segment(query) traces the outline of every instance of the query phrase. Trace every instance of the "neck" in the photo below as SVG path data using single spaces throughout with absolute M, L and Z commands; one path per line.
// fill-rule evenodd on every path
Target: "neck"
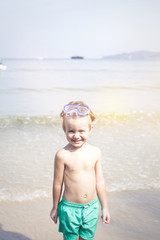
M 68 146 L 71 151 L 76 151 L 84 148 L 88 143 L 86 141 L 84 144 L 79 147 L 75 147 L 69 143 L 67 146 Z

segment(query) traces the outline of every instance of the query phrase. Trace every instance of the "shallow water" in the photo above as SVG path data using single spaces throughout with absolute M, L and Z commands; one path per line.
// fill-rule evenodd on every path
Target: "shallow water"
M 54 60 L 52 61 L 2 61 L 7 65 L 8 69 L 0 72 L 0 175 L 0 201 L 20 201 L 51 196 L 53 172 L 53 160 L 56 151 L 67 143 L 61 127 L 61 121 L 58 115 L 64 104 L 71 100 L 81 99 L 87 102 L 96 114 L 97 118 L 94 124 L 94 130 L 90 137 L 89 142 L 101 148 L 103 159 L 103 169 L 108 191 L 117 191 L 133 189 L 139 189 L 160 188 L 160 151 L 159 147 L 160 137 L 160 86 L 159 82 L 160 76 L 160 62 L 131 62 L 92 60 L 79 61 L 63 60 Z

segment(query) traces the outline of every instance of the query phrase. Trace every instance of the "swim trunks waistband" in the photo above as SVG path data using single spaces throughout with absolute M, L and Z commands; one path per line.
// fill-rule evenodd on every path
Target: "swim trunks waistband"
M 84 207 L 89 205 L 90 206 L 97 202 L 98 200 L 97 196 L 94 200 L 89 203 L 81 204 L 69 202 L 63 198 L 62 198 L 61 202 L 66 205 L 74 207 Z

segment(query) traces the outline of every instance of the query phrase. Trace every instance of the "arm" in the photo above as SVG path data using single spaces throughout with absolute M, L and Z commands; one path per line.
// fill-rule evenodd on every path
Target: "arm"
M 101 162 L 101 153 L 99 153 L 98 159 L 96 165 L 96 188 L 98 197 L 101 205 L 102 213 L 102 219 L 103 223 L 108 224 L 110 221 L 110 216 L 108 208 L 107 197 L 106 188 L 104 179 L 103 174 Z
M 53 189 L 53 207 L 50 214 L 51 217 L 54 222 L 57 223 L 58 215 L 58 206 L 61 195 L 63 182 L 64 165 L 63 159 L 60 153 L 58 152 L 55 157 L 54 164 L 54 172 Z

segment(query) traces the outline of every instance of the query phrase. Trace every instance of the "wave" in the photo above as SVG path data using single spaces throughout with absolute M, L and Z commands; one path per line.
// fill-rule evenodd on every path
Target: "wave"
M 13 127 L 18 127 L 26 125 L 30 126 L 41 125 L 50 125 L 60 123 L 60 118 L 55 116 L 7 116 L 5 117 L 1 117 L 0 120 L 0 128 Z
M 60 87 L 42 88 L 16 88 L 4 89 L 0 89 L 0 94 L 13 94 L 27 92 L 45 93 L 53 92 L 62 91 L 72 91 L 93 92 L 103 92 L 109 90 L 132 90 L 141 91 L 141 90 L 145 91 L 149 91 L 160 90 L 160 86 L 123 86 L 101 86 L 99 87 L 95 87 L 89 88 L 91 87 L 86 88 L 70 87 Z
M 145 86 L 139 85 L 141 86 L 104 86 L 103 89 L 110 89 L 117 90 L 115 89 L 120 90 L 160 90 L 160 86 Z
M 138 111 L 134 111 L 132 112 L 125 112 L 121 113 L 111 112 L 103 114 L 97 114 L 96 117 L 95 123 L 100 124 L 118 124 L 125 124 L 131 122 L 138 122 L 136 123 L 143 122 L 150 122 L 156 124 L 160 124 L 160 112 L 148 112 Z M 61 119 L 58 115 L 56 116 L 49 115 L 45 115 L 43 116 L 5 116 L 0 118 L 0 128 L 2 129 L 10 127 L 33 126 L 44 125 L 57 125 L 61 124 Z
M 92 68 L 88 69 L 83 68 L 77 69 L 79 68 L 75 69 L 69 68 L 70 69 L 61 68 L 57 69 L 59 68 L 50 68 L 46 67 L 48 68 L 13 68 L 8 70 L 8 71 L 13 72 L 13 71 L 16 72 L 16 71 L 21 72 L 41 72 L 45 71 L 50 72 L 122 72 L 119 70 L 113 70 L 115 71 L 108 69 L 97 69 L 93 68 L 92 70 Z
M 51 192 L 47 193 L 47 191 L 41 190 L 36 190 L 30 193 L 30 194 L 22 192 L 20 193 L 21 192 L 17 193 L 16 191 L 16 194 L 12 193 L 13 194 L 9 193 L 6 193 L 0 194 L 0 202 L 10 201 L 11 202 L 16 202 L 31 201 L 36 199 L 40 199 L 49 198 L 51 197 Z
M 47 199 L 51 198 L 51 191 L 39 189 L 34 189 L 36 190 L 29 192 L 31 193 L 23 192 L 16 192 L 16 194 L 12 193 L 6 193 L 0 194 L 0 203 L 7 202 L 18 202 L 31 201 L 41 199 Z M 109 192 L 113 192 L 132 191 L 138 190 L 153 189 L 159 189 L 159 182 L 155 181 L 152 182 L 148 184 L 149 185 L 139 183 L 135 184 L 134 183 L 129 186 L 125 183 L 121 183 L 113 184 L 112 183 L 110 187 L 107 187 L 107 191 Z
M 97 123 L 102 124 L 111 124 L 115 125 L 124 124 L 132 122 L 138 123 L 143 122 L 149 122 L 153 124 L 160 124 L 160 112 L 148 112 L 138 111 L 134 111 L 132 112 L 124 112 L 122 113 L 112 112 L 104 114 L 101 114 L 97 115 Z
M 92 89 L 88 88 L 90 89 L 84 88 L 71 88 L 65 87 L 67 88 L 63 87 L 53 87 L 51 88 L 18 88 L 12 89 L 0 90 L 1 94 L 3 92 L 7 93 L 11 93 L 11 92 L 15 93 L 22 92 L 30 92 L 45 93 L 60 91 L 85 91 L 89 92 L 87 91 L 93 92 L 91 91 L 96 91 L 99 89 L 97 88 L 90 88 Z

